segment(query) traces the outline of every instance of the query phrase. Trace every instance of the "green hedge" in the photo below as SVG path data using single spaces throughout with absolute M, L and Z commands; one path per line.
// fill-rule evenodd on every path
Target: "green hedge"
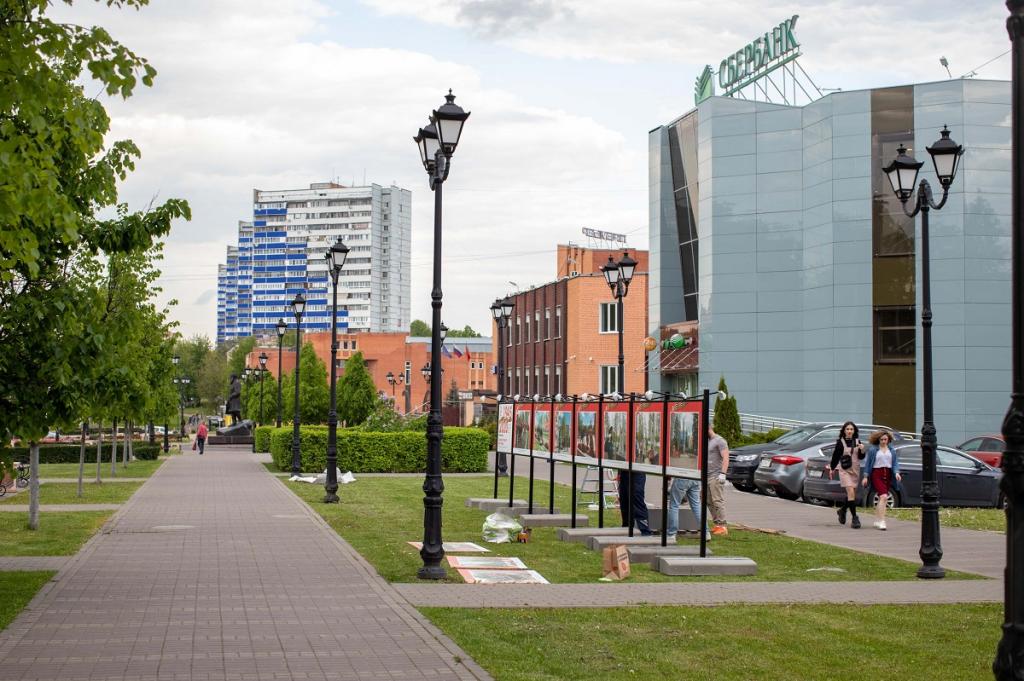
M 254 436 L 255 438 L 255 448 L 257 452 L 264 453 L 270 451 L 271 443 L 271 434 L 277 428 L 274 426 L 258 426 L 255 430 Z
M 80 445 L 70 444 L 66 445 L 39 445 L 40 464 L 63 463 L 79 463 Z M 156 460 L 162 451 L 162 445 L 136 442 L 133 449 L 135 458 L 141 460 Z M 15 460 L 28 460 L 30 453 L 28 447 L 14 447 L 3 451 L 5 455 L 9 454 Z M 85 463 L 96 463 L 96 445 L 87 445 L 85 452 Z M 111 444 L 108 440 L 103 445 L 103 455 L 104 461 L 109 461 L 111 454 Z M 122 449 L 124 442 L 119 440 L 118 447 L 118 458 L 123 456 Z
M 386 432 L 366 432 L 354 429 L 339 429 L 337 439 L 339 468 L 357 473 L 384 472 L 425 472 L 426 440 L 424 433 L 416 431 Z M 482 472 L 486 470 L 489 437 L 486 431 L 478 428 L 449 427 L 445 429 L 442 445 L 442 465 L 445 472 Z M 322 426 L 302 426 L 300 430 L 300 448 L 303 470 L 309 472 L 323 471 L 326 467 L 327 428 Z M 271 436 L 271 452 L 275 464 L 280 470 L 287 471 L 291 468 L 292 428 L 273 429 Z

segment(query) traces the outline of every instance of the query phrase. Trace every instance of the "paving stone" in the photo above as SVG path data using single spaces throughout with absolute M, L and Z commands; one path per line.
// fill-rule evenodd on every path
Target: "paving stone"
M 569 527 L 572 523 L 572 514 L 535 514 L 522 514 L 519 519 L 523 526 L 532 528 L 541 527 Z M 586 527 L 590 521 L 587 515 L 577 513 L 576 518 L 577 527 Z
M 670 545 L 663 547 L 659 544 L 654 546 L 642 545 L 627 546 L 627 552 L 631 562 L 653 564 L 658 558 L 668 556 L 699 556 L 699 546 L 685 545 Z M 713 552 L 707 547 L 706 554 L 710 556 Z
M 628 529 L 624 527 L 614 526 L 615 527 L 593 528 L 560 528 L 557 532 L 558 540 L 588 544 L 590 537 L 601 536 L 628 536 Z
M 741 575 L 754 575 L 757 571 L 757 564 L 749 558 L 734 556 L 724 556 L 704 558 L 679 556 L 659 557 L 654 568 L 663 574 L 677 576 Z
M 518 517 L 525 514 L 530 514 L 529 506 L 519 506 L 513 507 L 504 506 L 491 510 L 491 512 L 499 512 L 514 517 Z M 533 508 L 532 514 L 548 514 L 548 509 L 535 504 Z M 553 513 L 557 514 L 559 513 L 559 509 L 555 508 Z
M 627 535 L 615 536 L 595 536 L 590 538 L 587 543 L 587 547 L 592 550 L 601 551 L 606 547 L 620 544 L 623 545 L 660 545 L 660 536 L 643 536 L 638 533 L 632 537 Z

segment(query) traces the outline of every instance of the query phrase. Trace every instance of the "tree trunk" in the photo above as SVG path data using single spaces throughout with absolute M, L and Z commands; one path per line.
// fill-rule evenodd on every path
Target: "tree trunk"
M 126 420 L 126 433 L 125 446 L 122 452 L 122 468 L 126 468 L 130 457 L 130 452 L 133 447 L 133 424 L 131 420 Z
M 97 455 L 96 476 L 95 483 L 102 483 L 101 476 L 102 452 L 102 444 L 103 446 L 102 437 L 103 433 L 102 424 L 102 419 L 98 423 Z
M 116 477 L 116 468 L 118 452 L 118 422 L 116 418 L 113 420 L 112 429 L 113 445 L 111 461 L 111 470 L 110 472 L 112 477 Z
M 39 526 L 39 447 L 38 443 L 34 441 L 30 443 L 30 459 L 29 508 L 29 530 L 37 530 Z
M 77 495 L 80 499 L 83 495 L 83 482 L 85 459 L 86 440 L 87 430 L 87 422 L 83 421 L 81 425 L 81 431 L 80 454 L 79 460 L 78 483 Z

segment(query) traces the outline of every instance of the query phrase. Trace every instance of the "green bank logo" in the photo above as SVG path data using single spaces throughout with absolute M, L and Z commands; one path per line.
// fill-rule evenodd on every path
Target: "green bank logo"
M 722 59 L 717 72 L 718 85 L 723 96 L 730 96 L 776 69 L 800 56 L 800 45 L 795 36 L 794 31 L 799 15 L 794 15 L 789 19 L 784 21 L 750 42 L 742 48 Z M 696 82 L 695 95 L 695 103 L 699 104 L 703 100 L 715 94 L 711 66 L 706 66 L 703 72 Z
M 714 89 L 713 72 L 710 65 L 706 65 L 703 71 L 696 81 L 695 86 L 695 105 L 696 105 L 715 94 Z

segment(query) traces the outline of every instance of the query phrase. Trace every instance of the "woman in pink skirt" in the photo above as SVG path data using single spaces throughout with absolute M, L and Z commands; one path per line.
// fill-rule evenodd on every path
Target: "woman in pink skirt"
M 852 421 L 846 421 L 841 429 L 839 437 L 836 442 L 828 469 L 830 478 L 837 472 L 840 482 L 846 493 L 846 501 L 839 503 L 837 511 L 839 523 L 845 525 L 848 510 L 851 515 L 851 528 L 858 529 L 862 526 L 857 513 L 856 496 L 857 485 L 860 480 L 861 461 L 865 456 L 865 449 L 858 437 L 858 428 Z
M 889 433 L 884 431 L 877 431 L 870 436 L 869 442 L 873 445 L 869 448 L 862 475 L 862 485 L 869 491 L 874 490 L 878 497 L 876 508 L 876 515 L 877 519 L 873 524 L 878 530 L 886 530 L 885 518 L 888 497 L 891 489 L 898 489 L 901 479 L 898 453 L 890 448 L 891 437 Z

